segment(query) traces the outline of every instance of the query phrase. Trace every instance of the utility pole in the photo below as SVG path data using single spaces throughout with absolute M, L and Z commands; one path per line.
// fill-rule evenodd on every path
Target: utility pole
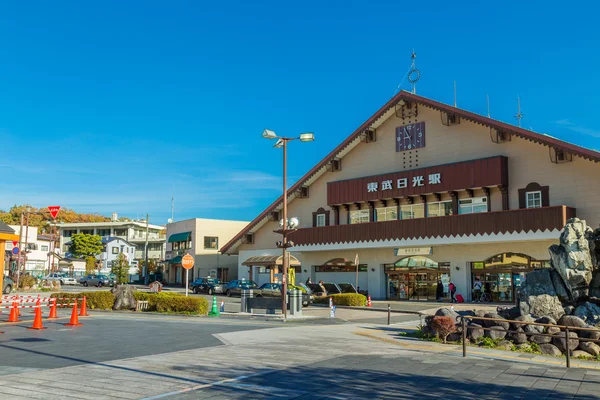
M 28 238 L 29 218 L 29 210 L 27 210 L 26 221 L 26 225 L 25 230 L 26 228 L 25 243 L 25 249 L 22 250 L 24 257 L 23 274 L 25 274 L 26 268 L 27 256 Z
M 24 216 L 22 211 L 21 216 L 20 222 L 19 239 L 19 253 L 17 256 L 17 280 L 16 278 L 17 290 L 19 287 L 20 274 L 21 262 L 21 257 L 23 256 L 22 237 L 23 228 Z
M 148 244 L 149 224 L 149 217 L 147 213 L 146 215 L 146 229 L 145 250 L 145 283 L 147 286 L 149 279 L 149 271 L 148 266 L 149 268 L 148 259 Z

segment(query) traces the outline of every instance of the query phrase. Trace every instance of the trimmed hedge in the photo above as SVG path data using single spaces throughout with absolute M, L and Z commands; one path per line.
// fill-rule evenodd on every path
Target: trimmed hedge
M 53 298 L 66 298 L 71 299 L 75 298 L 82 299 L 85 295 L 86 299 L 86 304 L 88 308 L 92 309 L 111 310 L 113 307 L 115 299 L 113 295 L 110 291 L 94 291 L 96 292 L 74 293 L 68 292 L 64 292 L 52 293 L 50 297 Z M 60 304 L 60 301 L 57 302 Z
M 209 308 L 208 300 L 202 297 L 185 297 L 184 295 L 176 293 L 157 293 L 135 292 L 134 297 L 139 301 L 148 301 L 148 307 L 147 311 L 152 311 L 168 313 L 176 313 L 197 314 L 204 315 L 208 314 Z
M 334 305 L 343 306 L 366 306 L 367 297 L 361 294 L 351 293 L 347 294 L 335 294 L 330 296 L 324 297 L 315 297 L 314 303 L 321 304 L 329 304 L 329 299 L 331 296 Z

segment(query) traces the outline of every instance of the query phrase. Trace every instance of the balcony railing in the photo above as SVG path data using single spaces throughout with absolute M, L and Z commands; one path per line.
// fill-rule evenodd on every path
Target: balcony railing
M 576 209 L 565 206 L 554 206 L 549 207 L 501 211 L 439 217 L 435 217 L 356 224 L 351 224 L 311 228 L 302 228 L 292 233 L 288 236 L 297 246 L 308 245 L 319 245 L 371 241 L 412 239 L 442 237 L 455 237 L 467 235 L 476 235 L 531 232 L 562 229 L 568 219 L 576 216 Z

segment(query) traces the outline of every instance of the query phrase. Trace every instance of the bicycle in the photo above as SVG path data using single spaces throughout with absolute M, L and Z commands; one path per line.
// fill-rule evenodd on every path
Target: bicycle
M 486 292 L 482 292 L 479 299 L 480 302 L 491 302 L 491 296 L 490 294 Z

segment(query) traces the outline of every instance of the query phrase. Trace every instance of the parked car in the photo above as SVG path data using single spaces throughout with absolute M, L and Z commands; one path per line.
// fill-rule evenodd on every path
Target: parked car
M 341 288 L 342 292 L 342 293 L 346 293 L 357 294 L 358 292 L 352 283 L 340 283 L 337 285 Z
M 212 295 L 218 293 L 224 293 L 224 286 L 220 279 L 212 278 L 199 278 L 192 282 L 191 286 L 194 293 L 198 294 L 199 293 L 206 293 Z
M 74 285 L 78 283 L 78 282 L 75 278 L 69 277 L 63 274 L 56 273 L 52 273 L 43 278 L 43 280 L 52 281 L 56 281 L 60 282 L 61 285 Z
M 3 281 L 3 288 L 2 290 L 3 294 L 9 294 L 11 293 L 13 288 L 14 288 L 14 281 L 9 277 L 5 275 Z
M 224 291 L 227 296 L 230 297 L 234 295 L 241 295 L 241 291 L 244 289 L 255 289 L 259 286 L 253 281 L 247 280 L 232 280 L 224 287 Z
M 282 289 L 282 284 L 276 283 L 265 283 L 260 287 L 255 290 L 255 297 L 281 297 Z M 290 285 L 288 289 L 288 293 L 289 295 L 289 290 L 293 288 L 302 291 L 302 300 L 303 306 L 307 306 L 313 303 L 310 295 L 308 294 L 299 287 L 294 285 Z
M 343 292 L 339 285 L 335 283 L 325 282 L 323 284 L 327 292 L 327 295 L 339 294 L 343 293 Z
M 106 286 L 114 286 L 114 281 L 109 278 L 109 277 L 105 275 L 94 274 L 90 274 L 82 278 L 78 281 L 85 287 L 90 286 L 95 286 L 99 287 Z
M 311 291 L 314 297 L 324 297 L 328 296 L 326 291 L 323 287 L 316 283 L 310 283 L 306 285 Z

